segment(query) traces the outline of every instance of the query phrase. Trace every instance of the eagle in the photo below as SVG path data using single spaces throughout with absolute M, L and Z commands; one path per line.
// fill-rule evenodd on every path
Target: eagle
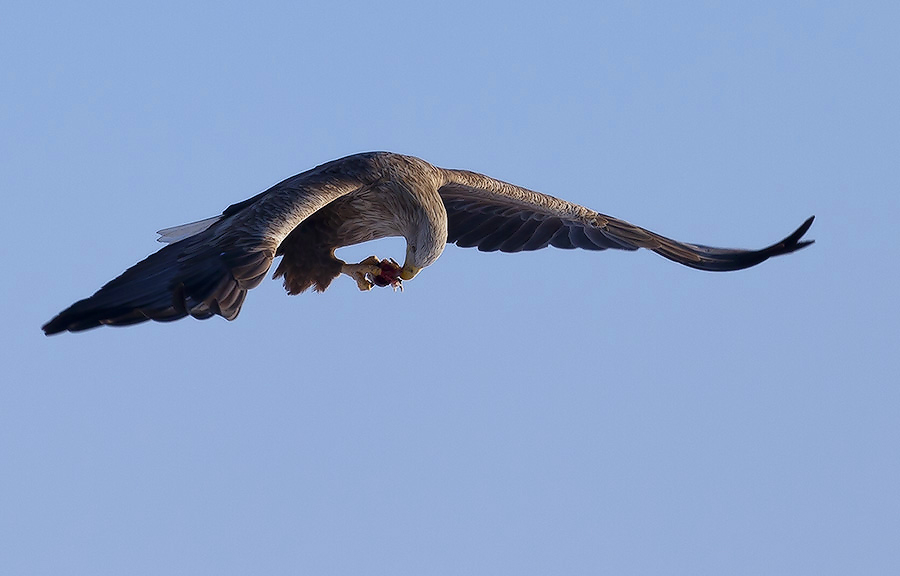
M 793 252 L 812 244 L 812 240 L 800 241 L 815 219 L 811 217 L 784 240 L 759 250 L 724 249 L 675 241 L 638 226 L 563 200 L 470 171 L 440 168 L 416 157 L 387 152 L 368 152 L 337 159 L 291 177 L 249 199 L 227 207 L 219 216 L 159 231 L 160 241 L 168 244 L 100 288 L 96 293 L 67 307 L 42 327 L 44 333 L 77 332 L 104 325 L 124 326 L 151 320 L 166 322 L 189 316 L 202 320 L 218 315 L 232 321 L 237 317 L 248 291 L 262 282 L 276 257 L 281 257 L 273 278 L 282 278 L 286 291 L 293 296 L 310 288 L 322 292 L 341 274 L 352 277 L 363 292 L 377 286 L 399 288 L 439 258 L 448 242 L 485 251 L 520 252 L 550 247 L 593 250 L 647 248 L 679 264 L 706 271 L 733 271 L 757 265 L 771 257 Z M 334 255 L 337 248 L 386 237 L 404 237 L 407 244 L 404 264 L 371 256 L 358 263 L 346 263 Z

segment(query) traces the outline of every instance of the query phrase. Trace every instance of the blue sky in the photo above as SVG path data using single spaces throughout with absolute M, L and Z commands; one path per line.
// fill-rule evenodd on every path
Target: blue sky
M 0 138 L 5 311 L 0 416 L 0 571 L 11 574 L 648 574 L 886 574 L 900 571 L 900 452 L 896 219 L 900 213 L 900 47 L 895 28 L 900 12 L 892 3 L 677 3 L 587 3 L 539 7 L 513 2 L 261 4 L 235 10 L 217 4 L 13 3 L 0 24 Z M 39 325 L 159 247 L 154 230 L 213 215 L 288 176 L 339 156 L 378 148 L 415 155 L 445 167 L 470 169 L 569 199 L 681 240 L 754 249 L 778 240 L 814 213 L 814 247 L 746 271 L 719 275 L 688 270 L 649 253 L 597 253 L 551 250 L 515 256 L 452 248 L 400 293 L 383 290 L 362 294 L 344 277 L 326 293 L 288 297 L 274 280 L 252 291 L 238 320 L 182 321 L 45 338 Z M 344 250 L 346 258 L 403 256 L 403 242 L 391 240 Z

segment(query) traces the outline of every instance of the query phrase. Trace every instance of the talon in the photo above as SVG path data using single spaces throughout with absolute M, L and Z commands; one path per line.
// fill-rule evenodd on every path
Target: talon
M 362 291 L 368 291 L 372 289 L 374 285 L 372 278 L 381 273 L 380 260 L 375 256 L 370 256 L 358 264 L 344 264 L 342 267 L 342 273 L 349 275 L 356 281 L 358 288 Z
M 375 284 L 382 287 L 391 286 L 395 291 L 399 288 L 402 292 L 402 281 L 400 277 L 401 267 L 393 258 L 381 260 L 379 264 L 380 273 L 373 277 Z
M 400 275 L 402 268 L 394 259 L 386 259 L 380 260 L 375 256 L 371 256 L 357 264 L 344 264 L 341 272 L 354 278 L 360 290 L 365 291 L 371 290 L 376 285 L 382 287 L 391 286 L 395 291 L 402 288 Z
M 395 292 L 398 288 L 401 292 L 403 291 L 402 280 L 398 278 L 391 280 L 382 275 L 379 275 L 373 278 L 374 284 L 381 287 L 391 286 Z

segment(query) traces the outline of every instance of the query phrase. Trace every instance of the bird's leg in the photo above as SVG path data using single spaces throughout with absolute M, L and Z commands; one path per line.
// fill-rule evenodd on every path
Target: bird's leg
M 350 276 L 356 281 L 358 286 L 361 291 L 369 291 L 374 285 L 373 281 L 369 278 L 374 278 L 381 273 L 380 262 L 375 255 L 369 257 L 357 264 L 343 264 L 341 273 Z
M 369 291 L 374 285 L 383 286 L 390 286 L 402 289 L 401 281 L 399 276 L 401 268 L 397 262 L 392 259 L 379 260 L 374 254 L 357 264 L 343 264 L 341 272 L 355 279 L 360 291 Z

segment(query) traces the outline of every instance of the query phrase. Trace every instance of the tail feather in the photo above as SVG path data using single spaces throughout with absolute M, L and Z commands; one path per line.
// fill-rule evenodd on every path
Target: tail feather
M 164 229 L 157 231 L 160 236 L 157 241 L 165 243 L 173 243 L 197 234 L 207 229 L 222 218 L 221 215 L 202 220 Z
M 260 284 L 274 259 L 274 248 L 257 245 L 248 247 L 224 235 L 216 235 L 212 230 L 204 230 L 196 234 L 168 245 L 130 268 L 88 298 L 78 301 L 43 326 L 46 335 L 67 331 L 76 332 L 104 325 L 124 326 L 151 320 L 166 322 L 189 316 L 203 320 L 217 314 L 231 320 L 237 317 L 248 290 Z

